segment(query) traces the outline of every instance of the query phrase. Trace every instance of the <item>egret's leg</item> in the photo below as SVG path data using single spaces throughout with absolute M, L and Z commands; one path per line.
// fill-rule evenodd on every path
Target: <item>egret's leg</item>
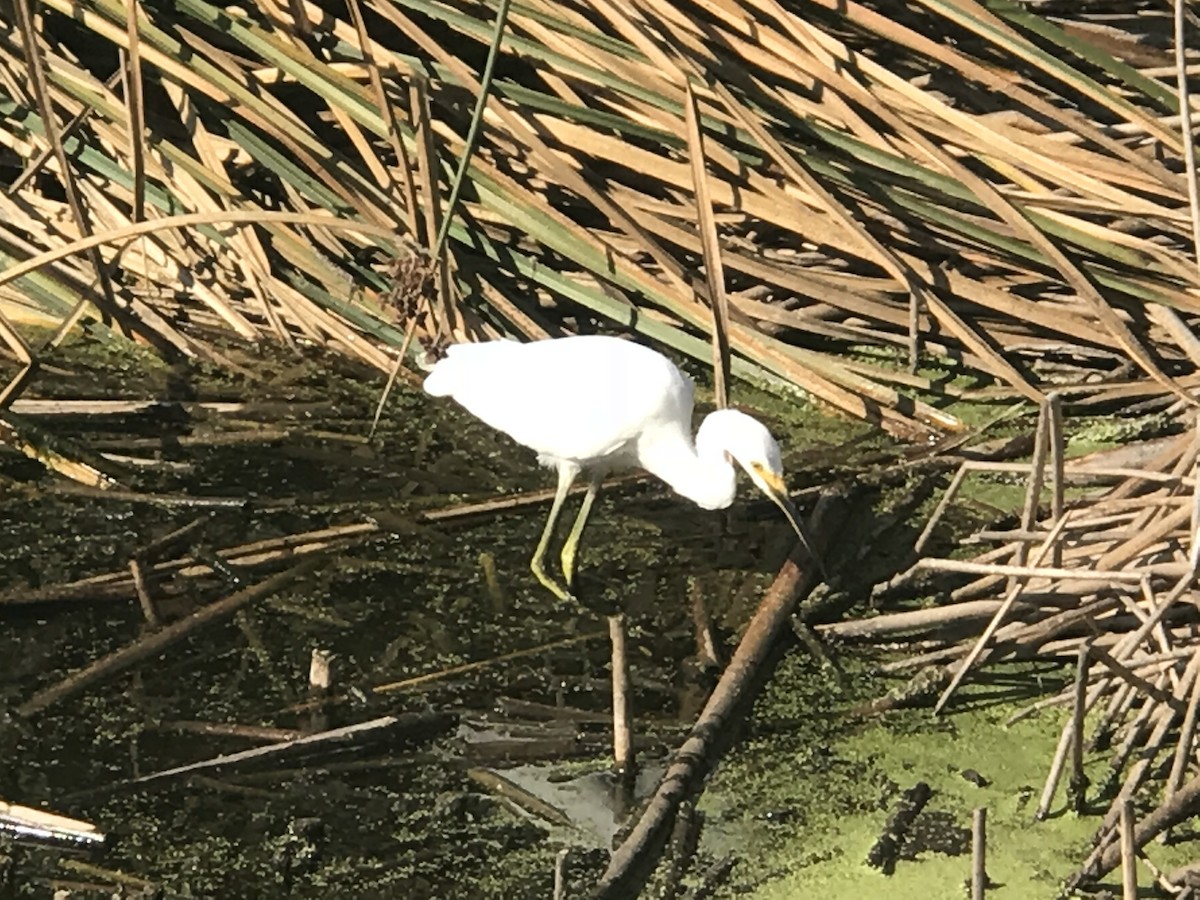
M 579 541 L 583 531 L 600 486 L 600 481 L 599 477 L 593 477 L 590 482 L 577 517 L 562 549 L 561 557 L 562 569 L 567 587 L 572 587 L 574 570 Z
M 530 565 L 531 570 L 540 583 L 560 599 L 569 601 L 574 599 L 567 589 L 555 581 L 545 572 L 543 563 L 554 528 L 568 491 L 578 475 L 580 470 L 578 466 L 563 463 L 559 466 L 557 491 L 540 540 Z

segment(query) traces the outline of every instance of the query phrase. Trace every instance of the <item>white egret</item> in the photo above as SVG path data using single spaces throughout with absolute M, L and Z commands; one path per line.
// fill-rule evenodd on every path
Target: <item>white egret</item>
M 668 358 L 651 349 L 619 338 L 604 336 L 574 336 L 523 343 L 507 340 L 452 345 L 426 378 L 423 388 L 432 396 L 450 396 L 483 422 L 537 452 L 540 463 L 558 469 L 558 489 L 530 567 L 535 577 L 559 598 L 569 601 L 579 540 L 604 475 L 615 469 L 639 466 L 665 481 L 673 490 L 705 509 L 728 508 L 737 492 L 735 462 L 745 470 L 754 484 L 779 506 L 818 566 L 822 566 L 789 497 L 782 473 L 779 445 L 763 424 L 738 410 L 726 409 L 709 413 L 692 439 L 693 384 Z M 590 481 L 579 513 L 561 551 L 564 586 L 545 573 L 544 558 L 566 494 L 582 471 Z

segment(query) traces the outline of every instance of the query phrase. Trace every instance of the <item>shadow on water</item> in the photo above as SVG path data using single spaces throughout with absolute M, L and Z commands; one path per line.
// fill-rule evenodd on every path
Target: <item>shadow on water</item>
M 411 387 L 396 393 L 376 441 L 365 441 L 380 379 L 345 363 L 268 353 L 245 360 L 254 380 L 199 367 L 171 370 L 150 357 L 132 359 L 83 340 L 64 350 L 35 386 L 45 398 L 181 398 L 185 405 L 123 415 L 30 413 L 30 421 L 65 443 L 109 454 L 104 464 L 127 490 L 159 495 L 153 503 L 82 494 L 15 453 L 0 454 L 0 596 L 12 599 L 100 572 L 125 573 L 140 547 L 202 517 L 185 544 L 162 557 L 212 561 L 223 548 L 380 517 L 391 532 L 334 551 L 316 573 L 125 672 L 23 720 L 10 711 L 68 673 L 146 633 L 147 626 L 134 596 L 0 607 L 0 704 L 0 798 L 91 820 L 113 837 L 109 849 L 91 860 L 109 873 L 77 866 L 55 851 L 0 844 L 9 893 L 43 897 L 52 887 L 112 886 L 112 870 L 126 875 L 128 890 L 155 884 L 168 896 L 549 897 L 556 852 L 564 841 L 583 849 L 572 876 L 581 884 L 594 875 L 622 819 L 607 762 L 609 683 L 605 614 L 619 607 L 629 612 L 642 777 L 638 794 L 653 788 L 659 765 L 697 711 L 699 693 L 684 661 L 695 652 L 688 586 L 694 581 L 708 598 L 719 636 L 729 642 L 792 545 L 786 525 L 766 503 L 746 502 L 725 513 L 705 513 L 648 486 L 625 486 L 602 496 L 581 552 L 580 590 L 587 608 L 559 604 L 537 587 L 527 567 L 546 509 L 539 506 L 440 525 L 414 524 L 416 511 L 550 485 L 526 452 L 447 404 L 434 404 Z M 132 777 L 254 747 L 252 737 L 197 734 L 198 722 L 309 729 L 307 671 L 314 648 L 333 652 L 334 692 L 345 699 L 322 708 L 324 728 L 391 713 L 451 710 L 461 717 L 458 730 L 432 742 L 246 771 L 206 774 L 152 788 L 110 787 Z M 154 581 L 151 590 L 165 619 L 177 617 L 264 577 L 269 565 L 223 567 L 220 575 Z M 500 663 L 430 679 L 367 701 L 355 700 L 354 687 L 394 683 L 543 645 L 551 647 Z M 481 774 L 493 769 L 571 820 L 557 824 L 516 804 Z M 228 508 L 200 508 L 195 501 L 217 497 L 247 501 Z

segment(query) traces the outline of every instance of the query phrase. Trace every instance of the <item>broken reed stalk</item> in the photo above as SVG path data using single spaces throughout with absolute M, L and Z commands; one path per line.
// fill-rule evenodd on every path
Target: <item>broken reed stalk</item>
M 333 653 L 326 649 L 314 646 L 311 651 L 308 678 L 308 698 L 313 707 L 309 712 L 308 732 L 318 732 L 326 730 L 328 726 L 328 719 L 322 702 L 330 693 L 332 686 L 332 671 Z
M 158 558 L 172 548 L 199 531 L 212 520 L 210 515 L 203 515 L 195 518 L 186 524 L 171 531 L 153 540 L 136 551 L 135 556 L 140 562 L 149 562 Z
M 1056 524 L 1064 519 L 1065 441 L 1062 404 L 1062 395 L 1056 390 L 1047 395 L 1046 399 L 1048 438 L 1051 466 L 1052 492 L 1052 521 Z M 1062 566 L 1062 549 L 1061 542 L 1056 541 L 1053 549 L 1052 564 L 1057 567 Z
M 500 772 L 477 767 L 466 769 L 467 776 L 490 793 L 528 815 L 542 819 L 557 827 L 568 828 L 572 825 L 571 819 L 559 808 L 549 803 Z
M 300 555 L 314 554 L 341 546 L 348 541 L 366 538 L 381 533 L 380 527 L 373 523 L 355 523 L 243 544 L 215 551 L 216 558 L 240 569 L 292 559 Z M 132 599 L 136 597 L 133 580 L 127 568 L 115 572 L 92 576 L 75 581 L 0 595 L 0 605 L 59 601 L 105 599 Z M 156 564 L 143 571 L 149 585 L 156 579 L 171 574 L 183 577 L 195 577 L 212 574 L 212 566 L 189 556 Z
M 916 541 L 914 545 L 914 552 L 918 555 L 922 553 L 927 542 L 932 535 L 937 525 L 960 489 L 966 476 L 973 468 L 969 461 L 961 464 L 943 495 Z
M 1084 768 L 1084 724 L 1087 708 L 1087 681 L 1092 643 L 1090 639 L 1084 641 L 1078 653 L 1074 691 L 1074 702 L 1070 727 L 1072 734 L 1072 772 L 1068 787 L 1068 794 L 1071 806 L 1077 814 L 1083 814 L 1085 807 L 1088 781 Z
M 717 647 L 703 589 L 698 579 L 689 577 L 689 593 L 691 601 L 691 609 L 696 645 L 696 656 L 702 668 L 718 668 L 720 664 L 717 652 Z
M 428 93 L 429 85 L 424 73 L 417 73 L 409 83 L 409 101 L 410 119 L 416 146 L 415 161 L 417 165 L 416 173 L 420 184 L 420 192 L 425 201 L 421 204 L 424 214 L 425 245 L 434 264 L 437 305 L 437 335 L 439 339 L 448 339 L 453 333 L 457 319 L 456 310 L 451 298 L 448 267 L 436 253 L 442 218 L 441 192 L 438 187 L 438 163 L 433 134 L 433 123 Z
M 1144 677 L 1116 658 L 1093 639 L 1091 643 L 1091 655 L 1116 677 L 1133 686 L 1141 692 L 1159 702 L 1178 710 L 1182 709 L 1182 704 L 1170 693 Z
M 1073 731 L 1070 720 L 1061 733 L 1034 817 L 1035 821 L 1044 820 L 1048 815 L 1058 786 L 1068 753 L 1072 745 Z M 1100 686 L 1094 686 L 1088 693 L 1084 703 L 1085 712 L 1100 697 Z
M 302 736 L 300 730 L 234 723 L 180 720 L 166 720 L 155 723 L 149 723 L 145 726 L 148 731 L 202 735 L 207 737 L 236 738 L 262 743 L 276 743 L 293 740 Z
M 1098 831 L 1099 838 L 1096 843 L 1101 846 L 1110 841 L 1113 831 L 1118 827 L 1121 804 L 1127 799 L 1132 799 L 1150 772 L 1176 717 L 1174 711 L 1167 705 L 1148 698 L 1148 703 L 1153 703 L 1155 708 L 1153 718 L 1157 720 L 1149 738 L 1138 750 L 1138 758 L 1131 768 Z M 1194 667 L 1188 666 L 1191 677 L 1180 684 L 1184 691 L 1190 691 L 1195 672 Z
M 1010 576 L 1081 581 L 1101 581 L 1105 580 L 1127 584 L 1139 584 L 1145 576 L 1146 572 L 1118 570 L 1095 570 L 979 563 L 963 560 L 936 558 L 926 558 L 918 561 L 917 567 L 938 571 L 995 576 Z
M 1120 809 L 1120 834 L 1123 900 L 1137 900 L 1138 891 L 1137 860 L 1135 841 L 1135 823 L 1132 800 L 1126 798 L 1122 803 Z
M 509 652 L 490 658 L 462 664 L 397 681 L 378 685 L 371 689 L 371 694 L 385 694 L 408 690 L 436 681 L 479 670 L 494 665 L 543 653 L 548 651 L 597 639 L 607 634 L 606 631 L 597 630 L 541 644 L 534 647 Z M 311 707 L 310 702 L 292 707 L 290 711 L 300 711 Z M 329 702 L 343 698 L 330 698 Z
M 1022 530 L 1031 532 L 1036 522 L 1044 480 L 1046 459 L 1049 453 L 1050 423 L 1049 403 L 1044 401 L 1041 405 L 1035 433 L 1034 447 L 1027 485 L 1025 500 L 1020 521 Z M 1024 543 L 1019 543 L 1013 556 L 1013 565 L 1024 566 L 1027 562 L 1029 546 Z M 1010 590 L 1016 590 L 1019 583 L 1010 578 Z
M 571 851 L 571 847 L 564 847 L 557 852 L 555 859 L 553 890 L 553 900 L 566 900 L 566 864 Z
M 214 552 L 217 557 L 238 568 L 265 565 L 304 554 L 341 547 L 349 542 L 376 538 L 389 533 L 389 529 L 375 522 L 362 522 L 304 532 L 223 548 Z M 136 587 L 129 568 L 38 588 L 14 590 L 0 594 L 0 606 L 83 600 L 137 598 Z M 450 523 L 543 504 L 553 499 L 554 490 L 538 490 L 507 495 L 486 500 L 461 503 L 417 512 L 403 523 Z M 141 567 L 148 586 L 164 576 L 197 577 L 212 574 L 211 566 L 190 556 Z M 147 562 L 165 550 L 167 545 L 177 543 L 210 519 L 204 516 L 147 546 L 136 554 L 139 559 Z M 645 480 L 647 475 L 632 475 L 613 478 L 605 486 L 621 486 Z M 586 487 L 573 488 L 572 493 L 581 493 Z M 245 501 L 238 499 L 235 504 L 242 507 Z
M 1166 609 L 1178 599 L 1179 593 L 1174 589 L 1163 602 L 1154 608 L 1136 632 L 1127 633 L 1120 638 L 1111 655 L 1100 646 L 1101 641 L 1111 638 L 1103 634 L 1094 640 L 1092 646 L 1093 655 L 1105 662 L 1111 671 L 1121 675 L 1124 682 L 1146 689 L 1155 702 L 1165 696 L 1156 686 L 1146 684 L 1144 679 L 1130 679 L 1127 670 L 1117 661 L 1117 657 L 1125 657 L 1144 640 L 1147 634 L 1157 625 Z M 1064 693 L 1055 698 L 1047 698 L 1036 702 L 1010 718 L 1006 724 L 1011 725 L 1039 709 L 1068 701 L 1070 694 Z M 1091 622 L 1099 621 L 1107 609 L 1095 605 L 1083 611 Z M 1033 638 L 1026 634 L 1016 633 L 1011 637 L 1014 642 L 1034 639 L 1043 646 L 1046 639 L 1045 633 Z M 1191 655 L 1186 653 L 1178 657 L 1171 655 L 1170 660 L 1175 661 Z M 1088 707 L 1095 703 L 1095 698 L 1089 693 Z M 1108 679 L 1101 684 L 1102 688 L 1112 683 L 1113 679 Z M 1115 599 L 1108 602 L 1109 609 L 1115 607 Z M 1065 750 L 1065 745 L 1060 745 L 1060 752 Z M 1044 626 L 1051 619 L 1038 624 Z
M 807 557 L 798 545 L 767 591 L 727 667 L 686 740 L 677 751 L 633 830 L 613 853 L 608 867 L 591 896 L 596 900 L 620 900 L 637 895 L 649 877 L 669 837 L 680 802 L 697 794 L 716 761 L 732 743 L 736 721 L 745 714 L 770 672 L 779 637 L 788 629 L 792 612 L 799 600 L 819 582 L 816 569 L 802 569 L 795 559 Z M 813 548 L 818 555 L 826 552 L 844 521 L 848 499 L 841 491 L 826 491 L 816 506 L 811 530 L 819 545 Z
M 1140 706 L 1131 723 L 1127 726 L 1125 735 L 1120 746 L 1110 762 L 1108 774 L 1103 787 L 1110 788 L 1115 782 L 1138 747 L 1144 743 L 1151 722 L 1158 707 L 1158 702 L 1150 697 L 1144 697 Z
M 815 629 L 823 636 L 837 640 L 850 641 L 890 641 L 901 635 L 911 635 L 929 632 L 948 633 L 985 622 L 993 618 L 1005 600 L 972 600 L 949 605 L 879 614 L 867 619 L 853 619 L 822 624 Z M 1018 603 L 1013 607 L 1019 611 L 1038 609 L 1033 603 Z
M 312 572 L 322 560 L 311 557 L 290 568 L 204 607 L 187 617 L 139 639 L 97 660 L 54 685 L 39 692 L 15 709 L 20 717 L 28 717 L 87 688 L 120 671 L 158 654 L 170 646 L 185 639 L 201 628 L 230 616 L 249 603 L 277 592 L 296 580 Z
M 1010 582 L 1009 590 L 1001 605 L 968 655 L 954 673 L 950 683 L 940 697 L 934 708 L 934 715 L 939 714 L 969 670 L 984 651 L 1005 617 L 1019 598 L 1028 581 L 1025 577 L 1014 577 Z M 1062 516 L 1057 522 L 1040 547 L 1033 563 L 1035 567 L 1039 565 L 1052 547 L 1057 545 L 1058 538 L 1066 524 L 1067 516 Z M 1025 561 L 1022 555 L 1021 564 Z
M 91 823 L 71 818 L 44 810 L 13 804 L 0 800 L 0 835 L 7 839 L 11 837 L 30 838 L 44 844 L 49 843 L 77 851 L 84 847 L 105 846 L 108 836 Z
M 630 780 L 634 773 L 634 764 L 632 733 L 632 712 L 630 702 L 630 673 L 628 660 L 626 627 L 624 614 L 609 616 L 608 622 L 612 651 L 611 661 L 613 726 L 613 756 L 616 769 L 623 779 Z
M 1135 699 L 1135 689 L 1127 683 L 1123 683 L 1111 694 L 1108 705 L 1096 726 L 1088 746 L 1088 751 L 1094 751 L 1103 746 L 1108 747 L 1112 737 L 1119 723 L 1125 721 Z
M 986 865 L 986 822 L 987 810 L 985 806 L 973 810 L 972 831 L 972 864 L 971 887 L 971 900 L 984 900 L 986 893 L 987 882 Z
M 1022 531 L 1031 531 L 1027 513 L 1031 510 L 1036 514 L 1036 499 L 1032 500 L 1035 473 L 1042 471 L 1032 463 L 1017 463 L 1000 461 L 968 460 L 960 465 L 946 490 L 914 544 L 915 553 L 920 554 L 953 500 L 960 490 L 967 475 L 973 473 L 992 473 L 1027 474 L 1031 479 L 1022 518 Z M 1067 467 L 1064 461 L 1060 470 L 1058 458 L 1059 451 L 1054 451 L 1055 457 L 1052 462 L 1058 485 L 1064 486 L 1068 480 L 1093 480 L 1101 478 L 1134 478 L 1177 484 L 1182 480 L 1179 476 L 1128 468 L 1078 465 Z M 1062 508 L 1061 486 L 1054 489 L 1054 507 L 1056 511 Z M 1039 493 L 1043 475 L 1037 475 L 1036 482 Z M 1043 467 L 1047 450 L 1044 446 L 1041 451 Z M 1040 418 L 1037 434 L 1042 434 L 1044 430 Z M 1047 419 L 1053 423 L 1054 415 L 1052 407 Z M 1053 434 L 1052 439 L 1061 445 L 1061 437 Z

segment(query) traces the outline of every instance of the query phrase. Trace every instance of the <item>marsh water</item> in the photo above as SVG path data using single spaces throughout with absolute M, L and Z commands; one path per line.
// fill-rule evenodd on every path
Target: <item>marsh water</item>
M 373 438 L 367 437 L 382 378 L 318 351 L 224 349 L 231 366 L 169 365 L 127 346 L 84 335 L 50 358 L 25 398 L 159 400 L 157 407 L 127 411 L 27 406 L 21 421 L 65 454 L 84 453 L 120 483 L 109 491 L 82 490 L 9 448 L 0 457 L 0 799 L 91 821 L 110 837 L 104 849 L 85 852 L 0 839 L 0 895 L 17 896 L 144 894 L 215 897 L 551 897 L 558 852 L 566 847 L 566 897 L 580 896 L 602 870 L 614 838 L 686 731 L 716 675 L 697 663 L 691 606 L 702 595 L 725 657 L 793 543 L 785 522 L 747 491 L 727 513 L 702 512 L 651 483 L 630 482 L 602 494 L 580 552 L 579 606 L 557 602 L 534 582 L 527 565 L 547 508 L 544 503 L 423 519 L 420 514 L 550 486 L 527 452 L 454 408 L 401 381 Z M 1060 721 L 1056 713 L 1003 729 L 1010 707 L 1065 677 L 1053 667 L 989 675 L 975 683 L 954 715 L 934 722 L 924 710 L 857 719 L 846 711 L 893 686 L 874 674 L 879 657 L 863 647 L 840 652 L 842 677 L 798 646 L 788 651 L 735 748 L 719 768 L 699 804 L 705 821 L 696 862 L 681 889 L 724 866 L 709 895 L 779 897 L 958 896 L 969 869 L 967 830 L 973 805 L 991 808 L 995 897 L 1050 897 L 1081 854 L 1091 826 L 1065 815 L 1031 829 L 1029 797 L 1039 788 Z M 165 622 L 242 589 L 295 561 L 289 554 L 224 565 L 230 547 L 364 522 L 373 532 L 338 544 L 311 573 L 137 664 L 27 716 L 16 712 L 30 697 L 105 654 L 140 640 L 151 628 L 130 591 L 33 602 L 72 580 L 188 557 L 192 573 L 151 578 L 147 588 Z M 751 396 L 782 440 L 793 489 L 852 474 L 858 459 L 887 447 L 864 427 L 822 419 L 807 408 Z M 403 714 L 426 714 L 432 730 L 367 747 L 130 785 L 129 779 L 247 749 L 297 733 Z M 609 614 L 621 608 L 629 619 L 640 779 L 634 796 L 619 791 L 609 765 Z M 901 791 L 920 779 L 934 786 L 927 831 L 889 879 L 862 862 Z M 874 556 L 843 546 L 844 589 L 867 591 Z M 332 654 L 332 688 L 315 701 L 308 682 L 313 650 Z M 146 548 L 185 525 L 187 539 L 151 558 Z M 857 512 L 869 534 L 878 496 Z M 967 769 L 984 773 L 983 786 L 961 775 Z

